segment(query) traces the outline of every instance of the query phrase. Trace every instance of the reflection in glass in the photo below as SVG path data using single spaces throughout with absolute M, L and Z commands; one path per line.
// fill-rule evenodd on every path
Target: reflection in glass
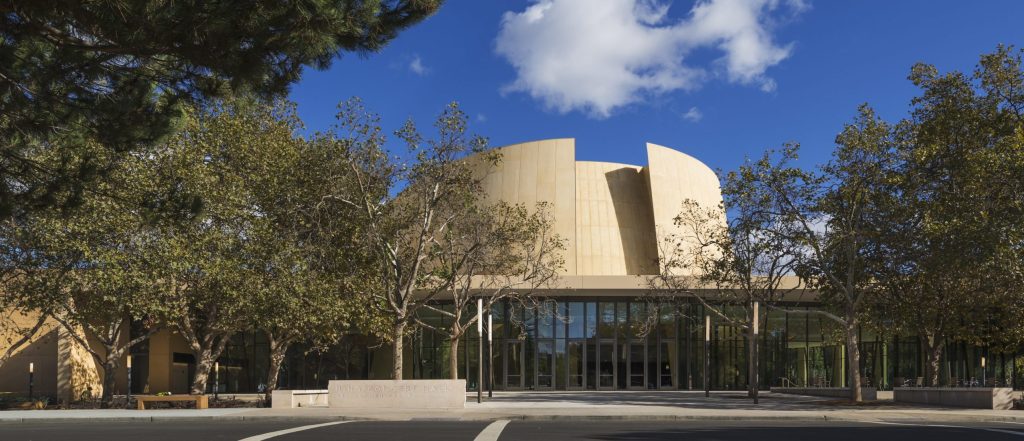
M 600 321 L 598 327 L 599 336 L 603 338 L 615 338 L 615 322 L 616 318 L 615 309 L 615 303 L 607 302 L 603 302 L 599 304 L 600 314 Z
M 597 303 L 593 302 L 587 302 L 586 305 L 586 323 L 585 338 L 592 338 L 596 336 L 597 330 Z
M 556 338 L 566 338 L 566 327 L 570 321 L 570 317 L 568 313 L 568 304 L 560 302 L 555 305 L 556 314 L 554 314 L 552 322 L 553 322 Z
M 538 324 L 537 328 L 538 334 L 538 338 L 551 338 L 553 335 L 553 326 L 555 321 L 554 306 L 555 306 L 553 302 L 546 302 L 541 305 L 540 309 L 537 313 L 537 320 Z
M 627 330 L 628 320 L 628 315 L 627 302 L 616 302 L 616 327 L 619 333 L 621 334 Z
M 658 324 L 658 336 L 662 338 L 675 338 L 676 332 L 676 317 L 671 307 L 667 306 L 661 307 L 661 311 Z
M 570 302 L 568 305 L 568 338 L 583 338 L 584 336 L 585 321 L 584 316 L 584 304 L 581 302 Z

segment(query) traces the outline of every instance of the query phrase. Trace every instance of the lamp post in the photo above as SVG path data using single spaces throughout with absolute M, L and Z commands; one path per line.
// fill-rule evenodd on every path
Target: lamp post
M 477 322 L 478 344 L 478 371 L 477 398 L 478 404 L 482 402 L 483 363 L 482 350 L 483 350 L 482 315 L 482 309 L 483 305 L 482 298 L 478 298 L 477 307 Z
M 491 398 L 493 397 L 493 324 L 493 312 L 489 310 L 488 316 L 487 335 L 489 356 L 488 357 L 488 397 Z
M 131 403 L 132 372 L 132 357 L 129 353 L 126 360 L 127 376 L 127 385 L 126 403 L 129 407 Z
M 30 361 L 29 366 L 29 379 L 28 386 L 29 402 L 33 401 L 34 377 L 34 363 Z
M 710 384 L 709 379 L 710 367 L 709 350 L 711 330 L 710 325 L 710 315 L 705 315 L 705 331 L 704 354 L 704 375 L 705 397 L 710 397 Z
M 987 386 L 986 381 L 986 357 L 982 355 L 981 360 L 982 381 L 981 385 L 982 387 L 986 387 Z
M 753 339 L 752 343 L 753 347 L 753 367 L 751 375 L 752 375 L 753 397 L 754 404 L 758 404 L 759 400 L 758 394 L 759 390 L 759 368 L 758 345 L 759 323 L 759 302 L 755 301 L 753 305 Z
M 219 361 L 215 361 L 215 373 L 214 396 L 214 401 L 218 400 L 219 396 Z

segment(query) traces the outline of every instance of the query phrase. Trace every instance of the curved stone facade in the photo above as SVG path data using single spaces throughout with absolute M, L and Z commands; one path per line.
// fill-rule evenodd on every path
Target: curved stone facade
M 661 244 L 668 237 L 679 232 L 672 221 L 680 211 L 683 200 L 691 199 L 713 207 L 722 201 L 717 175 L 708 167 L 693 157 L 663 146 L 647 144 L 648 166 L 640 166 L 601 162 L 575 161 L 575 139 L 551 139 L 499 147 L 503 159 L 484 179 L 484 188 L 489 199 L 532 205 L 543 200 L 551 204 L 555 232 L 567 241 L 564 274 L 570 276 L 617 276 L 657 274 Z

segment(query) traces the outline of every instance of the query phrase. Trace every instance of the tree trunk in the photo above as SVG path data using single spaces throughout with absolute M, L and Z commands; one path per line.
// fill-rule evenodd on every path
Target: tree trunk
M 287 348 L 283 348 L 279 353 L 273 350 L 271 352 L 269 370 L 267 375 L 265 392 L 267 404 L 271 402 L 272 393 L 276 388 L 279 377 L 280 369 L 284 359 Z
M 198 355 L 195 373 L 191 387 L 190 394 L 197 395 L 205 394 L 210 373 L 214 363 L 214 357 L 210 348 L 203 348 Z
M 267 331 L 270 353 L 269 369 L 267 373 L 265 393 L 265 399 L 267 404 L 272 404 L 272 393 L 276 388 L 278 381 L 281 366 L 285 357 L 287 351 L 290 345 L 290 341 L 286 339 L 276 339 Z
M 928 375 L 928 385 L 934 387 L 939 386 L 940 362 L 944 347 L 941 339 L 932 334 L 927 334 L 923 340 L 926 348 Z
M 406 323 L 404 320 L 400 320 L 394 325 L 393 332 L 393 356 L 392 379 L 399 380 L 403 380 L 403 341 L 406 327 Z
M 460 341 L 461 340 L 460 336 L 450 336 L 450 347 L 449 366 L 450 374 L 449 378 L 453 380 L 458 380 L 458 352 Z
M 861 387 L 861 379 L 859 363 L 860 359 L 858 329 L 857 320 L 850 320 L 845 328 L 846 338 L 848 371 L 848 382 L 851 389 L 851 400 L 855 402 L 863 402 L 863 397 Z
M 119 365 L 119 361 L 116 357 L 112 357 L 108 355 L 106 360 L 102 364 L 104 372 L 102 381 L 103 389 L 101 397 L 101 408 L 108 408 L 113 401 L 113 396 L 116 385 L 116 372 Z M 110 350 L 106 352 L 110 355 Z
M 193 354 L 197 361 L 196 369 L 191 388 L 190 393 L 194 395 L 205 394 L 209 376 L 215 362 L 222 353 L 231 335 L 220 334 L 216 336 L 209 336 L 200 340 L 198 351 L 194 350 Z

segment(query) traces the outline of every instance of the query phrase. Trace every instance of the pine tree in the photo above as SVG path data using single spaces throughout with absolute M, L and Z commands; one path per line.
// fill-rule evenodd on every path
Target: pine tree
M 268 96 L 284 94 L 306 67 L 325 69 L 340 52 L 369 53 L 379 50 L 402 30 L 428 17 L 444 0 L 190 0 L 170 2 L 154 0 L 63 1 L 57 0 L 2 0 L 0 8 L 0 216 L 7 217 L 46 207 L 75 204 L 87 183 L 109 169 L 123 154 L 156 144 L 174 131 L 186 103 L 243 91 Z M 30 159 L 40 150 L 55 149 L 71 158 L 78 158 L 89 142 L 97 142 L 114 153 L 109 161 L 98 158 L 46 166 Z

